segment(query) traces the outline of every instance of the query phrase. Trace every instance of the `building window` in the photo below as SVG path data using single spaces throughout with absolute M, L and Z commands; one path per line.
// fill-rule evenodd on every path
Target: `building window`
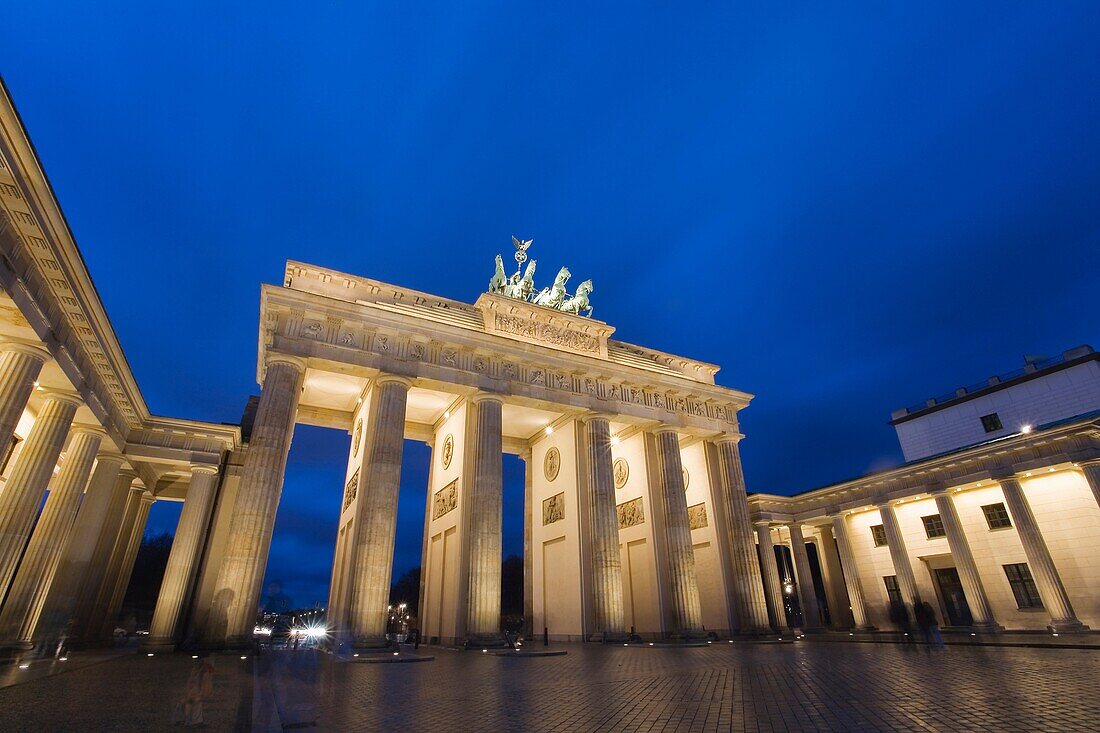
M 938 514 L 923 516 L 922 520 L 926 532 L 927 538 L 931 539 L 936 538 L 945 537 L 946 533 L 944 527 L 941 516 Z
M 1004 504 L 1002 503 L 995 503 L 997 504 L 985 505 L 981 507 L 990 530 L 997 529 L 1008 528 L 1012 526 L 1011 520 Z
M 997 413 L 991 413 L 980 418 L 984 429 L 986 433 L 990 433 L 995 432 L 1004 428 Z
M 887 546 L 887 541 L 884 526 L 880 524 L 871 526 L 870 528 L 873 538 L 875 547 Z
M 888 596 L 888 600 L 891 605 L 897 603 L 903 603 L 903 601 L 896 574 L 890 576 L 884 576 L 884 581 Z
M 1027 564 L 1022 562 L 1003 566 L 1019 609 L 1033 609 L 1042 608 L 1043 604 Z

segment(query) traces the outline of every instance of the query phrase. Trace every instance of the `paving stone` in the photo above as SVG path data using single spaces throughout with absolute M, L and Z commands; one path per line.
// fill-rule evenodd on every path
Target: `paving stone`
M 217 657 L 214 694 L 206 704 L 205 717 L 212 730 L 311 730 L 740 731 L 1095 731 L 1100 719 L 1100 701 L 1093 690 L 1100 668 L 1100 654 L 1093 650 L 959 647 L 931 654 L 892 645 L 798 643 L 785 645 L 737 643 L 698 648 L 632 648 L 561 644 L 568 656 L 515 658 L 433 649 L 434 662 L 410 665 L 344 665 L 316 652 L 278 652 L 241 660 L 238 655 Z M 171 727 L 173 707 L 182 699 L 192 661 L 189 655 L 128 656 L 0 689 L 0 730 L 159 730 Z

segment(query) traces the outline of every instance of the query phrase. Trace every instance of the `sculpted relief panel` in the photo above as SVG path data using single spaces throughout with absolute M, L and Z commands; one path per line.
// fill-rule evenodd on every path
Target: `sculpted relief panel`
M 563 520 L 565 515 L 565 509 L 564 492 L 562 492 L 543 500 L 542 510 L 543 509 L 542 525 L 545 526 Z
M 689 525 L 691 530 L 701 529 L 708 526 L 708 521 L 705 503 L 700 503 L 688 507 Z
M 619 504 L 616 508 L 618 520 L 618 526 L 620 530 L 643 524 L 645 520 L 643 509 L 642 498 L 639 497 L 632 500 Z
M 347 510 L 350 505 L 356 498 L 359 481 L 360 470 L 358 467 L 346 485 L 342 507 L 342 511 Z
M 457 487 L 458 479 L 455 479 L 433 495 L 433 508 L 432 517 L 433 521 L 445 515 L 453 510 L 457 507 Z
M 600 349 L 599 339 L 591 335 L 569 330 L 552 325 L 497 313 L 495 321 L 496 330 L 551 344 L 555 346 L 588 353 L 598 353 Z

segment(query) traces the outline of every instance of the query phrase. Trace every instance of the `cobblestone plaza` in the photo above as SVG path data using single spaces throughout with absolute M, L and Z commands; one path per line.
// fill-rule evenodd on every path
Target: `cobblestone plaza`
M 335 661 L 331 656 L 306 652 L 281 652 L 258 657 L 218 656 L 213 696 L 204 709 L 210 730 L 371 730 L 798 731 L 806 730 L 973 731 L 1096 731 L 1100 703 L 1092 693 L 1100 665 L 1097 650 L 951 646 L 946 652 L 928 653 L 894 644 L 803 642 L 736 643 L 697 648 L 621 647 L 576 644 L 551 646 L 569 653 L 558 657 L 516 658 L 423 648 L 435 661 L 413 664 L 369 664 Z M 189 655 L 137 654 L 0 689 L 0 729 L 7 731 L 80 730 L 158 730 L 170 727 L 173 708 L 182 695 L 192 661 Z

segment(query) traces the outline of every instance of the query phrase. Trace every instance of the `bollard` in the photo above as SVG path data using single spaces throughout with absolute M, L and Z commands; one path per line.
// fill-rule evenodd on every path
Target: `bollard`
M 549 641 L 548 632 L 548 628 L 544 626 L 544 632 L 543 636 L 544 646 L 548 646 Z

